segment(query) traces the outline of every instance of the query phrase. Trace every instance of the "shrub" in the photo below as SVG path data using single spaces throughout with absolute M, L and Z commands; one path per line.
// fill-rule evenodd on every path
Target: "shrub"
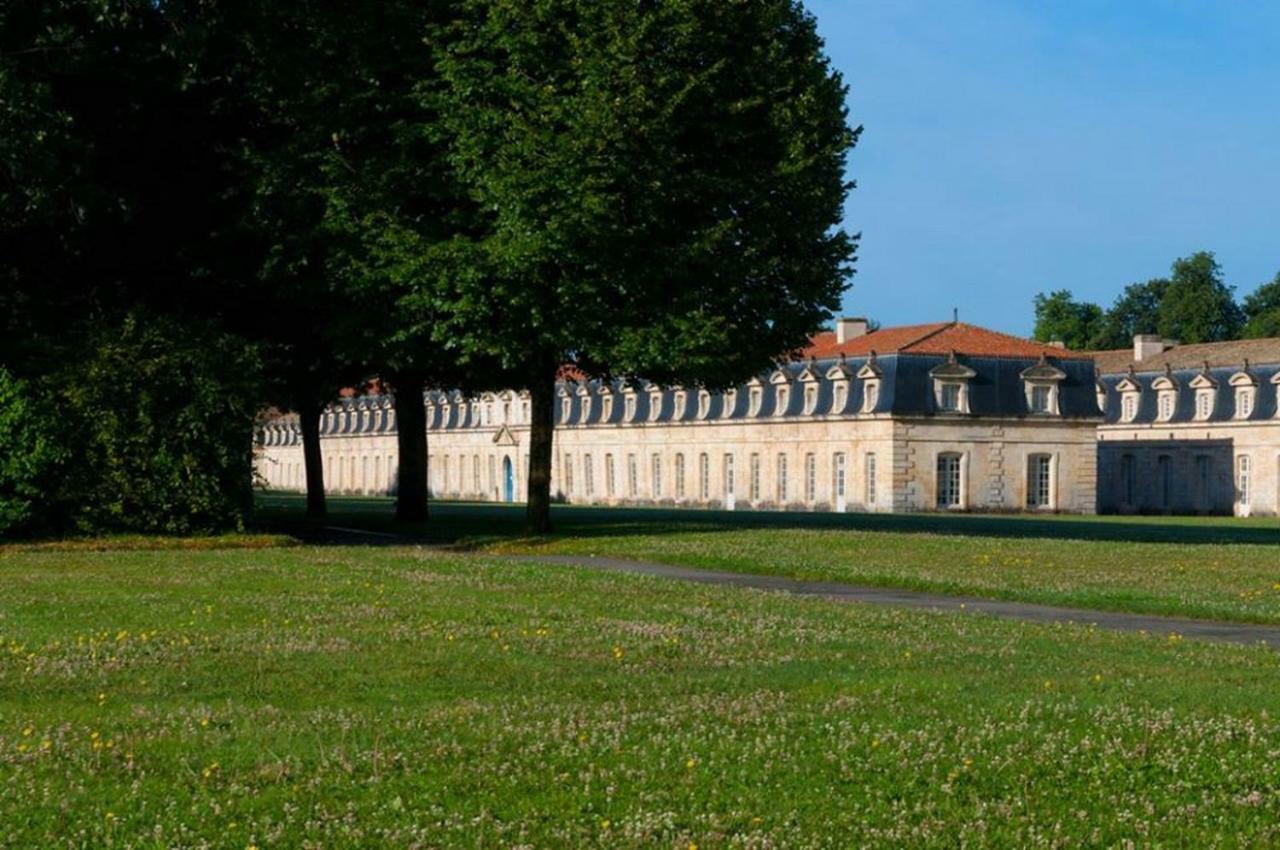
M 53 522 L 49 511 L 51 504 L 48 494 L 63 456 L 50 408 L 34 398 L 29 384 L 14 378 L 7 370 L 0 368 L 0 537 L 30 533 Z
M 67 450 L 75 460 L 68 467 L 59 496 L 72 529 L 81 532 L 131 532 L 185 534 L 241 529 L 252 502 L 252 429 L 256 398 L 257 363 L 243 341 L 200 325 L 134 311 L 117 324 L 101 327 L 89 337 L 84 360 L 63 370 L 57 382 L 57 408 L 68 421 Z

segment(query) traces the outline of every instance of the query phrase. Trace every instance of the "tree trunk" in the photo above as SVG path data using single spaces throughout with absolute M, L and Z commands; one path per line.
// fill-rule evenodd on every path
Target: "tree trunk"
M 543 534 L 551 532 L 551 521 L 550 517 L 552 456 L 554 429 L 555 370 L 550 370 L 544 376 L 536 376 L 529 387 L 531 416 L 529 466 L 527 477 L 528 492 L 526 522 L 530 533 Z
M 321 401 L 312 404 L 302 405 L 299 415 L 303 446 L 306 495 L 306 517 L 318 519 L 323 518 L 327 515 L 327 508 L 320 434 L 320 424 L 324 406 Z
M 423 398 L 424 382 L 420 377 L 402 377 L 394 383 L 394 397 L 397 429 L 398 469 L 396 520 L 404 522 L 422 522 L 428 518 L 427 490 L 426 422 Z

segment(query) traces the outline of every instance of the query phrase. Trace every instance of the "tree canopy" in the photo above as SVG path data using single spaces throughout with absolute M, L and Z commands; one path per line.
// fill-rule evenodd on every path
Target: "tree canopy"
M 491 356 L 531 393 L 534 417 L 529 476 L 531 526 L 545 530 L 548 520 L 552 391 L 556 375 L 566 363 L 592 374 L 631 374 L 662 382 L 723 384 L 740 378 L 802 342 L 838 304 L 854 253 L 854 238 L 838 228 L 846 192 L 845 155 L 858 136 L 846 121 L 843 83 L 826 60 L 812 18 L 792 0 L 731 4 L 713 0 L 670 0 L 632 5 L 597 0 L 463 0 L 451 22 L 433 31 L 442 84 L 422 89 L 422 98 L 438 113 L 450 164 L 478 210 L 474 221 L 432 256 L 440 275 L 441 333 L 467 356 Z

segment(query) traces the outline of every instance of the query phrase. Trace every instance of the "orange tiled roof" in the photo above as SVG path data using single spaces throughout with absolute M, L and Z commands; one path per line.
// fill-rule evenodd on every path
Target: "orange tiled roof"
M 1018 358 L 1038 358 L 1042 355 L 1059 359 L 1087 359 L 1090 354 L 1068 350 L 959 322 L 936 323 L 884 328 L 848 340 L 842 344 L 836 342 L 836 334 L 831 331 L 818 333 L 811 338 L 810 345 L 798 352 L 802 358 L 824 359 L 839 356 L 866 356 L 873 350 L 879 353 L 949 354 L 952 350 L 961 355 Z

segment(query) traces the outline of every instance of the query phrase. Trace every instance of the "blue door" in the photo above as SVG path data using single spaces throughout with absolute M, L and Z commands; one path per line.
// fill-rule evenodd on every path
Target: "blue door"
M 509 502 L 514 502 L 514 473 L 512 463 L 510 457 L 504 457 L 503 462 L 504 501 Z

